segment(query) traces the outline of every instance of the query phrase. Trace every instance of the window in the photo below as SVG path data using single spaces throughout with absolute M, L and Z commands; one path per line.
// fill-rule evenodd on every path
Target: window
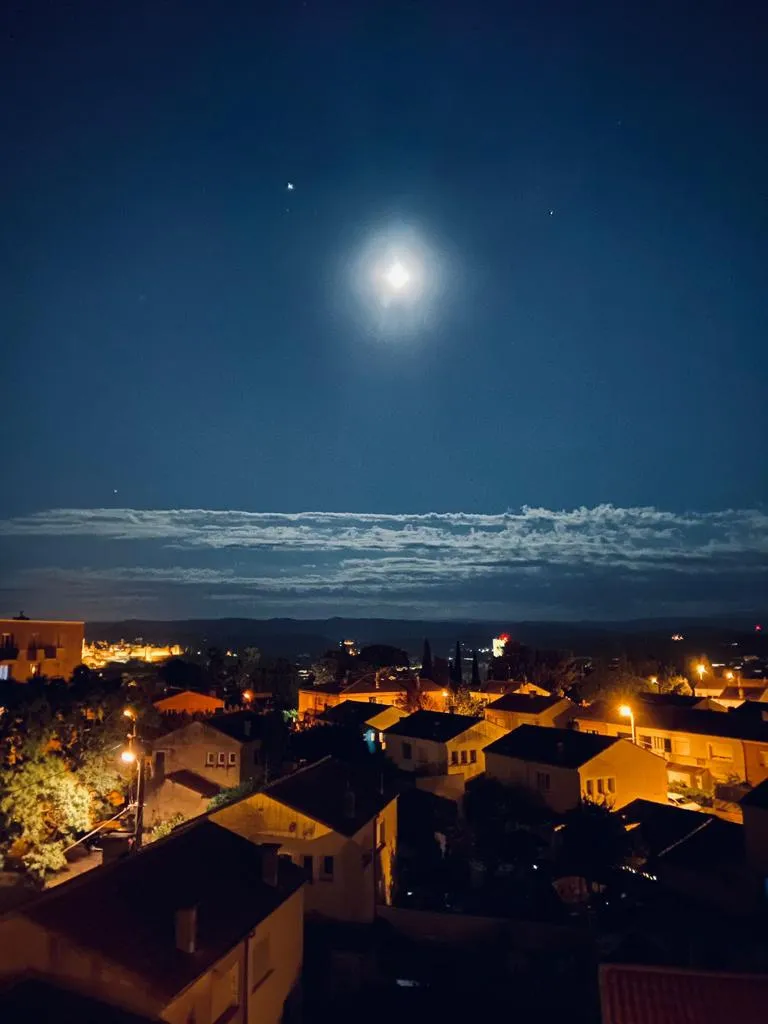
M 733 761 L 732 749 L 730 744 L 720 743 L 711 743 L 709 746 L 709 753 L 710 759 L 720 761 Z
M 477 763 L 477 751 L 473 749 L 469 751 L 470 757 L 470 763 L 473 764 Z
M 652 745 L 652 738 L 648 735 L 641 734 L 637 736 L 639 745 L 647 749 L 651 749 Z
M 379 819 L 377 822 L 377 848 L 385 845 L 386 832 L 384 819 Z
M 0 665 L 0 680 L 9 680 L 9 665 Z
M 307 881 L 311 884 L 313 881 L 313 856 L 309 855 L 305 855 L 303 858 L 303 865 L 304 871 Z
M 669 738 L 657 736 L 652 736 L 652 747 L 653 751 L 660 754 L 665 753 L 670 753 L 672 749 L 671 739 Z
M 320 878 L 324 880 L 328 880 L 332 881 L 334 876 L 334 856 L 322 856 L 321 863 Z
M 690 756 L 690 741 L 686 739 L 676 739 L 674 741 L 674 752 L 679 755 Z
M 607 786 L 607 790 L 609 794 L 615 794 L 615 778 L 610 777 L 606 779 Z
M 459 758 L 458 751 L 453 750 L 455 751 L 451 751 L 451 764 L 456 766 L 459 762 Z
M 586 780 L 586 792 L 587 796 L 590 800 L 594 799 L 595 791 L 594 780 Z
M 763 749 L 759 751 L 759 755 L 760 765 L 763 767 L 768 767 L 768 750 Z
M 206 752 L 206 766 L 214 766 L 216 761 L 215 754 L 214 752 Z
M 218 752 L 218 766 L 226 766 L 226 754 L 223 752 Z
M 549 773 L 540 772 L 536 772 L 536 785 L 539 790 L 545 791 L 549 791 L 550 787 L 550 777 Z
M 605 791 L 604 780 L 601 778 L 597 780 L 597 791 L 599 795 L 604 795 Z
M 230 752 L 228 755 L 228 762 L 230 766 L 236 765 L 237 761 L 237 754 L 234 752 Z
M 412 760 L 412 745 L 409 743 L 404 741 L 402 744 L 402 755 L 404 760 Z
M 271 972 L 270 965 L 270 952 L 269 937 L 252 944 L 250 954 L 250 983 L 252 992 Z
M 460 756 L 461 764 L 467 764 L 467 751 L 463 749 L 460 753 Z
M 369 702 L 370 703 L 376 703 L 377 699 L 376 696 L 372 696 L 368 698 Z

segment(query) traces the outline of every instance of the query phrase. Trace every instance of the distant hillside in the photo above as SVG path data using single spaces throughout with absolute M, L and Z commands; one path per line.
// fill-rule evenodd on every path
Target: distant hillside
M 250 645 L 257 646 L 266 654 L 296 658 L 303 655 L 314 657 L 346 638 L 355 639 L 359 644 L 388 643 L 403 649 L 415 656 L 420 655 L 424 638 L 429 637 L 434 654 L 451 655 L 457 638 L 469 649 L 489 646 L 492 637 L 508 631 L 519 642 L 537 647 L 568 650 L 583 656 L 635 652 L 673 659 L 709 652 L 712 656 L 718 647 L 733 643 L 761 652 L 766 643 L 754 630 L 755 620 L 701 620 L 691 621 L 641 620 L 609 623 L 412 621 L 406 620 L 333 618 L 321 620 L 284 619 L 217 619 L 169 621 L 139 620 L 86 623 L 87 639 L 113 641 L 142 637 L 146 642 L 161 644 L 176 642 L 186 647 L 209 647 L 239 648 Z M 673 632 L 685 636 L 682 642 L 671 641 Z

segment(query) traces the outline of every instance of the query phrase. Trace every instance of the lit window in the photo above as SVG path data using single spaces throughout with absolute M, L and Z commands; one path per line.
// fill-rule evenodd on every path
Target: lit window
M 215 753 L 211 752 L 206 752 L 206 766 L 214 766 L 216 761 Z
M 223 751 L 218 754 L 218 766 L 226 766 L 226 755 Z
M 0 665 L 0 680 L 9 680 L 9 665 Z
M 231 751 L 228 756 L 228 762 L 230 766 L 236 765 L 237 761 L 237 754 Z

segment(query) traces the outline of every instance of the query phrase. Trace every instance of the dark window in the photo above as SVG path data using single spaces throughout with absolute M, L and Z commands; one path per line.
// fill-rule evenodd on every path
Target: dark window
M 539 790 L 548 791 L 550 788 L 550 776 L 548 773 L 538 772 L 536 774 L 536 785 Z
M 215 753 L 211 752 L 206 752 L 206 766 L 214 766 L 216 761 Z
M 477 763 L 477 751 L 473 749 L 474 750 L 470 750 L 470 763 L 473 764 Z
M 459 762 L 458 761 L 458 752 L 456 751 L 451 751 L 451 764 L 456 766 Z
M 226 762 L 226 755 L 223 751 L 218 754 L 218 766 L 225 766 Z
M 410 743 L 404 741 L 402 744 L 402 755 L 405 760 L 412 760 L 412 747 Z
M 463 749 L 460 753 L 461 764 L 467 764 L 467 751 Z
M 321 864 L 321 869 L 320 878 L 327 880 L 332 880 L 334 875 L 334 860 L 333 856 L 323 856 Z
M 233 752 L 229 752 L 228 759 L 229 765 L 236 765 L 237 761 L 237 755 Z

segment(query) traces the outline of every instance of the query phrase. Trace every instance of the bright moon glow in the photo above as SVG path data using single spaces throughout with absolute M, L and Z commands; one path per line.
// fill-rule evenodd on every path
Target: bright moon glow
M 387 281 L 393 288 L 399 291 L 409 282 L 410 278 L 408 271 L 401 262 L 397 261 L 389 268 L 385 275 Z

